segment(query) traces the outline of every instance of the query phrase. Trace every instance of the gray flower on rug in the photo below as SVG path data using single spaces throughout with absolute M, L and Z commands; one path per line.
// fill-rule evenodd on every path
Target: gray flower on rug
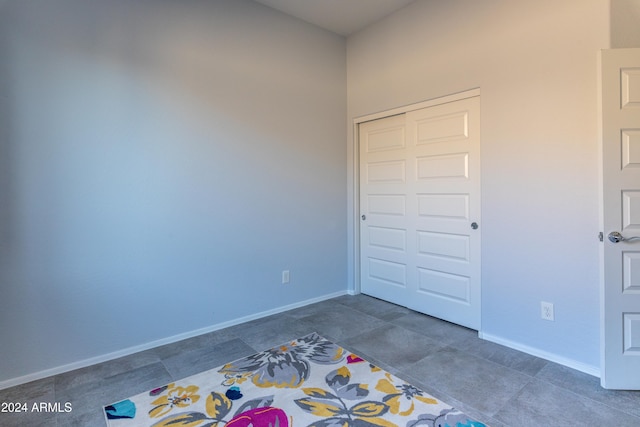
M 371 400 L 363 400 L 369 396 L 368 384 L 351 383 L 352 377 L 350 370 L 345 366 L 331 372 L 325 377 L 325 381 L 332 391 L 321 388 L 303 388 L 302 391 L 308 396 L 294 401 L 303 411 L 322 418 L 313 423 L 308 427 L 334 427 L 343 426 L 366 427 L 397 427 L 390 423 L 386 423 L 382 416 L 389 411 L 389 406 L 384 403 Z
M 223 366 L 218 372 L 225 375 L 224 385 L 229 385 L 235 382 L 241 383 L 247 378 L 251 378 L 252 382 L 259 387 L 298 388 L 309 378 L 311 366 L 310 362 L 322 365 L 340 364 L 345 358 L 345 351 L 340 347 L 316 334 L 316 332 L 306 336 L 282 345 L 233 362 Z

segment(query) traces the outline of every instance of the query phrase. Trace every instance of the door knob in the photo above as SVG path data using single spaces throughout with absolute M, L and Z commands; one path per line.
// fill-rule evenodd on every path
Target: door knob
M 366 220 L 366 215 L 362 214 L 364 215 L 361 215 L 361 218 L 363 221 Z
M 471 224 L 471 228 L 475 230 L 478 229 L 479 226 L 478 225 L 476 222 L 472 222 Z
M 640 236 L 626 237 L 624 237 L 621 233 L 617 231 L 614 231 L 609 233 L 607 237 L 612 243 L 627 242 L 636 240 L 640 240 Z

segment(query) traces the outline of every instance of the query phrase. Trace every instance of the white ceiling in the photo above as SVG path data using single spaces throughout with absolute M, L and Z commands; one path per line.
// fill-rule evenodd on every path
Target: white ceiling
M 260 3 L 343 36 L 347 36 L 375 22 L 414 1 L 415 0 L 254 0 Z

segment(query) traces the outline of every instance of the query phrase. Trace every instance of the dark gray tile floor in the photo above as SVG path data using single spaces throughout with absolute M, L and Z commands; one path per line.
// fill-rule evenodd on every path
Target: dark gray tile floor
M 71 402 L 73 411 L 66 413 L 0 414 L 0 427 L 74 426 L 105 427 L 102 406 L 280 344 L 315 331 L 327 338 L 487 424 L 496 427 L 616 425 L 621 426 L 640 426 L 640 392 L 602 390 L 597 378 L 478 338 L 476 332 L 363 295 L 336 298 L 122 358 L 0 391 L 0 402 Z

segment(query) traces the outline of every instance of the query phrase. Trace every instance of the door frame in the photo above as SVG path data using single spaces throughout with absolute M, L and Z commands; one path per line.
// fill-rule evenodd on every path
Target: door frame
M 468 90 L 427 100 L 417 103 L 356 117 L 352 121 L 353 132 L 352 151 L 352 180 L 353 186 L 352 191 L 353 197 L 351 206 L 352 210 L 351 220 L 353 225 L 352 235 L 353 243 L 353 250 L 351 254 L 353 269 L 353 290 L 351 294 L 361 294 L 361 280 L 360 273 L 361 269 L 360 256 L 360 164 L 359 125 L 361 123 L 407 112 L 474 97 L 480 96 L 480 87 Z

